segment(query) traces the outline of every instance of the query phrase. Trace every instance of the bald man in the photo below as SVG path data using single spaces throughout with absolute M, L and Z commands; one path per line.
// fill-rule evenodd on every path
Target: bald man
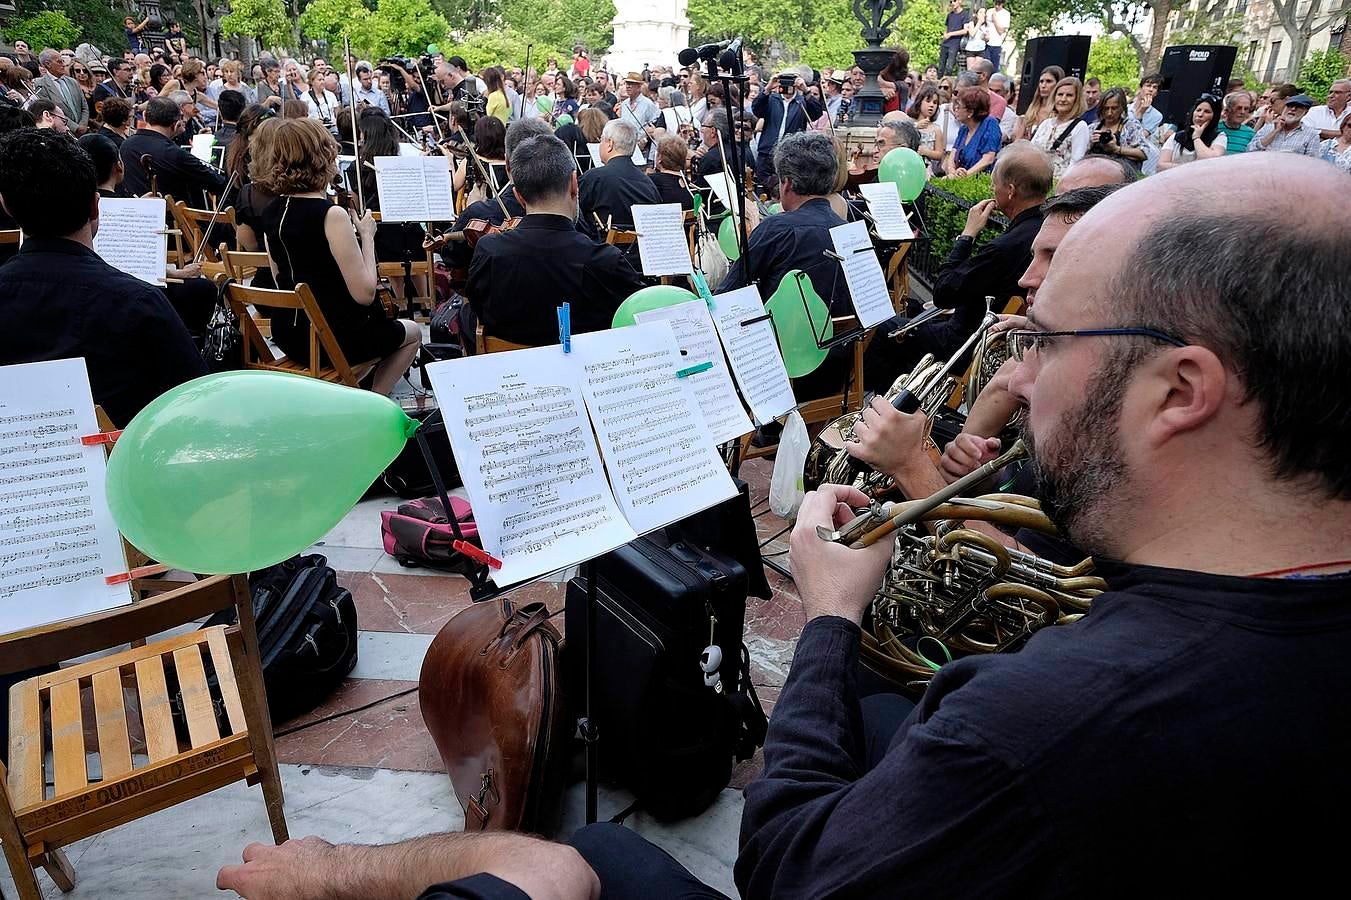
M 1056 184 L 1055 194 L 1060 195 L 1079 188 L 1126 184 L 1137 179 L 1134 171 L 1118 159 L 1113 157 L 1089 155 L 1072 164 Z
M 736 877 L 742 896 L 1141 896 L 1162 889 L 1169 895 L 1248 896 L 1274 888 L 1304 892 L 1338 875 L 1344 850 L 1339 820 L 1350 802 L 1351 658 L 1344 651 L 1351 634 L 1351 395 L 1326 373 L 1351 371 L 1351 217 L 1343 174 L 1314 160 L 1271 155 L 1202 161 L 1132 184 L 1095 206 L 1065 236 L 1038 291 L 1027 331 L 1012 333 L 1022 359 L 1011 388 L 1028 407 L 1027 428 L 1047 512 L 1064 535 L 1095 557 L 1111 587 L 1075 625 L 1042 629 L 1018 653 L 971 656 L 944 665 L 895 734 L 877 735 L 875 705 L 860 700 L 855 683 L 861 621 L 891 560 L 890 541 L 854 550 L 817 538 L 817 527 L 836 528 L 868 499 L 852 488 L 830 485 L 805 497 L 791 541 L 794 576 L 807 620 L 770 726 L 762 775 L 747 788 Z M 1234 183 L 1249 185 L 1269 202 L 1252 204 L 1232 192 Z M 907 440 L 917 455 L 925 428 L 918 420 Z

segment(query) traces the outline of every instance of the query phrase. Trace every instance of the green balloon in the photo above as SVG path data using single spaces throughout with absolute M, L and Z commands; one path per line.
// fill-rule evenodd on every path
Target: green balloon
M 190 572 L 211 574 L 244 573 L 278 563 L 309 547 L 336 526 L 404 446 L 417 426 L 393 401 L 381 395 L 297 375 L 259 371 L 233 371 L 198 378 L 166 392 L 143 409 L 122 432 L 108 461 L 106 491 L 113 517 L 126 540 L 157 561 Z
M 781 213 L 783 210 L 781 203 L 775 202 L 768 206 L 768 215 L 775 215 Z
M 729 214 L 718 227 L 718 244 L 730 261 L 736 261 L 739 257 L 740 251 L 734 217 Z
M 878 181 L 897 183 L 900 198 L 907 202 L 912 202 L 922 193 L 926 180 L 924 160 L 916 151 L 909 148 L 899 148 L 886 153 L 878 167 Z
M 699 298 L 694 293 L 672 285 L 655 285 L 640 289 L 629 296 L 617 309 L 612 320 L 612 327 L 617 328 L 635 324 L 635 313 L 672 306 Z
M 439 53 L 439 49 L 438 44 L 432 43 L 427 45 L 426 52 L 430 55 L 435 55 Z
M 800 270 L 793 269 L 786 273 L 775 292 L 765 304 L 767 312 L 771 314 L 780 349 L 789 376 L 795 378 L 809 374 L 825 361 L 828 351 L 819 347 L 819 342 L 827 341 L 835 335 L 828 306 L 817 294 L 809 277 Z

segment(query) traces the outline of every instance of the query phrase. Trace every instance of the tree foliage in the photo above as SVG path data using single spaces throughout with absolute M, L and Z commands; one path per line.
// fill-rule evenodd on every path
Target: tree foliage
M 25 18 L 11 21 L 5 28 L 6 38 L 11 44 L 17 40 L 24 40 L 35 53 L 44 48 L 57 48 L 74 47 L 80 35 L 80 29 L 64 12 L 47 10 L 39 12 Z
M 1087 66 L 1087 76 L 1099 78 L 1103 91 L 1113 87 L 1122 87 L 1133 93 L 1140 76 L 1140 62 L 1138 53 L 1129 40 L 1120 35 L 1105 35 L 1094 39 L 1091 46 Z
M 614 0 L 504 0 L 497 7 L 503 25 L 526 37 L 536 44 L 536 52 L 545 46 L 562 51 L 566 54 L 554 53 L 564 68 L 572 54 L 572 48 L 579 44 L 586 46 L 594 57 L 606 52 L 613 42 L 613 29 L 611 23 L 616 15 Z
M 434 10 L 428 0 L 379 0 L 374 12 L 354 25 L 353 40 L 374 56 L 403 55 L 416 55 L 425 52 L 428 45 L 444 43 L 449 33 L 449 24 L 443 16 Z
M 308 38 L 327 41 L 331 48 L 341 48 L 344 36 L 353 39 L 353 49 L 360 55 L 366 55 L 367 48 L 359 46 L 359 36 L 366 21 L 371 15 L 371 10 L 360 0 L 312 0 L 305 8 L 300 18 L 300 26 Z
M 453 43 L 454 51 L 463 57 L 470 68 L 476 71 L 488 65 L 525 66 L 527 47 L 533 41 L 525 35 L 508 26 L 507 27 L 483 29 L 467 33 L 457 42 Z M 546 46 L 536 42 L 530 54 L 532 66 L 542 70 L 544 60 L 549 56 L 556 56 L 562 63 L 567 57 L 567 48 Z
M 265 47 L 278 47 L 288 44 L 292 37 L 291 26 L 283 0 L 232 0 L 230 13 L 222 18 L 220 24 L 223 34 L 235 37 L 254 37 Z
M 1303 91 L 1321 102 L 1325 102 L 1332 82 L 1346 78 L 1348 70 L 1348 59 L 1341 52 L 1333 47 L 1311 53 L 1304 61 L 1299 70 L 1298 83 Z
M 58 13 L 64 15 L 76 33 L 70 38 L 68 30 L 61 33 L 67 35 L 65 43 L 52 44 L 39 41 L 29 41 L 35 53 L 43 46 L 58 48 L 65 46 L 73 48 L 83 42 L 91 43 L 108 53 L 119 53 L 125 46 L 122 18 L 124 14 L 120 8 L 111 8 L 107 0 L 22 0 L 18 5 L 25 17 L 12 20 L 5 27 L 6 37 L 11 43 L 15 38 L 29 40 L 18 29 L 27 21 L 59 23 L 59 20 L 50 17 L 40 18 L 42 13 Z
M 939 48 L 945 28 L 945 13 L 937 0 L 911 0 L 893 26 L 889 44 L 907 47 L 910 53 L 911 68 L 921 72 L 926 66 L 938 63 Z

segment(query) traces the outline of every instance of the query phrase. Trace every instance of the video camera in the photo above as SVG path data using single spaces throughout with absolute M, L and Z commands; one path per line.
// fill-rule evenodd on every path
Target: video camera
M 377 64 L 377 68 L 389 76 L 391 90 L 402 92 L 408 91 L 407 81 L 403 72 L 418 72 L 424 84 L 430 82 L 434 76 L 435 68 L 435 63 L 430 55 L 424 54 L 415 60 L 410 57 L 389 56 L 381 58 Z

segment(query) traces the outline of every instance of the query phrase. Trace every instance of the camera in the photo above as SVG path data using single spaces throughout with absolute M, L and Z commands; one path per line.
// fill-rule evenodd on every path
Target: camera
M 778 76 L 778 82 L 781 88 L 786 89 L 795 87 L 797 79 L 796 74 L 785 74 Z
M 1095 131 L 1093 137 L 1095 144 L 1100 145 L 1105 145 L 1112 141 L 1112 135 L 1106 131 Z

